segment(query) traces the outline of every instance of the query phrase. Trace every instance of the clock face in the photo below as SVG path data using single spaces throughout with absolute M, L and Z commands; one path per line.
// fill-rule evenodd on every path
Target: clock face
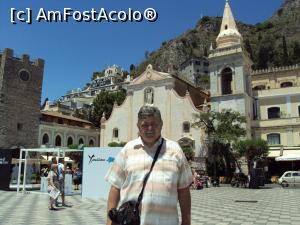
M 27 71 L 23 70 L 19 72 L 19 76 L 21 80 L 26 81 L 28 81 L 30 77 L 29 73 Z

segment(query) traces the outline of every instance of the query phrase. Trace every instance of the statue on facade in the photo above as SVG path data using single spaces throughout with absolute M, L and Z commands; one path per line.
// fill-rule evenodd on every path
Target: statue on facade
M 151 88 L 147 88 L 145 91 L 145 103 L 148 104 L 153 104 L 153 99 L 154 95 L 153 97 L 154 94 L 152 89 Z

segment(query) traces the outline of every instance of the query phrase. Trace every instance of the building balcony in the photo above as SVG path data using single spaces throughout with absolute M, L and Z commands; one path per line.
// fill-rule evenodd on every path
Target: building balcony
M 284 96 L 299 95 L 299 87 L 295 87 L 297 86 L 293 87 L 283 88 L 278 88 L 263 90 L 253 90 L 253 96 L 259 99 L 264 98 L 275 98 L 280 96 Z
M 289 117 L 287 118 L 278 118 L 274 119 L 258 120 L 252 120 L 251 125 L 254 128 L 259 128 L 276 127 L 285 127 L 296 126 L 300 126 L 300 117 Z

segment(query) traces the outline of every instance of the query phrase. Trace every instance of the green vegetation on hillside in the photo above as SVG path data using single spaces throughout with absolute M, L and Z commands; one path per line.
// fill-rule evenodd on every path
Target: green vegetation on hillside
M 242 34 L 244 42 L 244 48 L 248 51 L 253 62 L 253 69 L 264 69 L 270 67 L 278 67 L 296 64 L 300 62 L 300 5 L 299 0 L 286 0 L 282 6 L 271 18 L 264 22 L 254 25 L 250 25 L 237 21 L 238 30 Z M 156 51 L 145 54 L 145 60 L 138 65 L 133 65 L 130 71 L 131 75 L 136 76 L 140 75 L 146 68 L 148 64 L 152 64 L 155 70 L 167 72 L 170 68 L 176 70 L 180 64 L 191 58 L 196 57 L 207 56 L 210 45 L 216 46 L 215 40 L 219 32 L 222 18 L 220 17 L 213 17 L 203 16 L 198 22 L 195 28 L 187 31 L 178 37 L 168 41 L 164 41 L 159 49 Z

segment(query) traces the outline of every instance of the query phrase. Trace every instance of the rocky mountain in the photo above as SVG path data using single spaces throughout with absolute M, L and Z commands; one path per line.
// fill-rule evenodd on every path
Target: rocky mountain
M 260 69 L 269 67 L 290 65 L 295 64 L 300 62 L 300 0 L 285 0 L 281 7 L 273 14 L 273 16 L 264 22 L 253 25 L 246 24 L 236 20 L 239 31 L 243 35 L 245 49 L 249 52 L 254 63 L 252 69 Z M 141 74 L 145 69 L 147 65 L 151 63 L 156 70 L 167 72 L 170 70 L 176 70 L 180 64 L 193 57 L 207 56 L 211 42 L 215 47 L 215 41 L 219 32 L 222 18 L 220 17 L 209 17 L 205 16 L 199 20 L 194 29 L 188 30 L 183 34 L 172 40 L 163 42 L 158 50 L 150 53 L 147 59 L 146 59 L 131 72 L 137 75 Z

